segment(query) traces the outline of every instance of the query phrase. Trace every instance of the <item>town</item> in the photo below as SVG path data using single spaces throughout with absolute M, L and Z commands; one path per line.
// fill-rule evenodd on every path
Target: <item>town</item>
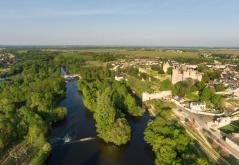
M 141 81 L 144 83 L 150 84 L 146 90 L 140 93 L 143 102 L 147 105 L 150 100 L 159 100 L 168 103 L 174 104 L 173 111 L 180 121 L 191 134 L 191 136 L 200 142 L 202 147 L 204 147 L 207 153 L 216 159 L 220 159 L 219 153 L 215 152 L 215 148 L 218 148 L 223 152 L 231 154 L 237 159 L 239 159 L 239 134 L 238 130 L 239 112 L 239 70 L 237 64 L 225 63 L 219 62 L 216 57 L 209 56 L 213 61 L 209 63 L 205 62 L 197 64 L 193 64 L 171 60 L 160 60 L 159 58 L 151 59 L 144 59 L 122 60 L 114 62 L 111 65 L 113 70 L 117 72 L 114 80 L 130 82 L 132 75 L 125 72 L 131 68 L 135 68 L 137 74 L 135 76 L 139 79 L 134 79 L 134 84 L 137 84 L 136 81 Z M 148 109 L 151 115 L 156 115 L 155 108 L 150 104 Z M 163 84 L 168 83 L 166 88 L 159 88 Z M 209 54 L 205 57 L 208 58 Z
M 239 156 L 239 50 L 209 49 L 164 49 L 160 48 L 148 49 L 144 48 L 112 49 L 55 49 L 28 49 L 20 48 L 18 49 L 1 49 L 2 62 L 0 76 L 0 131 L 4 133 L 0 137 L 0 164 L 13 164 L 17 162 L 25 163 L 40 160 L 34 158 L 42 157 L 41 161 L 55 161 L 60 151 L 54 149 L 58 147 L 69 147 L 73 150 L 76 145 L 78 150 L 83 152 L 88 144 L 93 146 L 90 150 L 100 147 L 106 148 L 113 147 L 115 153 L 126 156 L 129 151 L 141 156 L 140 160 L 146 164 L 155 161 L 172 161 L 176 160 L 189 163 L 201 162 L 197 164 L 238 164 Z M 170 148 L 166 155 L 176 153 L 173 157 L 169 157 L 165 160 L 165 154 L 160 152 L 165 148 Z M 148 146 L 149 152 L 153 152 L 154 157 L 145 154 L 145 146 Z M 73 159 L 78 162 L 79 158 L 85 160 L 84 155 L 78 155 Z M 119 153 L 121 146 L 126 148 L 126 152 Z M 48 135 L 47 129 L 53 134 Z M 19 144 L 15 139 L 20 139 Z M 139 160 L 131 158 L 136 162 Z M 116 157 L 114 161 L 119 161 Z M 51 152 L 52 156 L 48 156 Z

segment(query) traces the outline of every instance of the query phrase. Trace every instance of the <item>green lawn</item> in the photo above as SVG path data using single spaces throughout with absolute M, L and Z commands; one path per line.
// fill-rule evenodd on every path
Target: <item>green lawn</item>
M 239 120 L 235 121 L 234 121 L 230 124 L 219 129 L 222 131 L 228 134 L 231 133 L 239 133 Z

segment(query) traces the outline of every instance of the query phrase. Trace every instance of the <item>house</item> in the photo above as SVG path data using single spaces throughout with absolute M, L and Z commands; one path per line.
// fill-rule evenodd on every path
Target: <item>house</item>
M 206 110 L 206 106 L 205 102 L 190 102 L 190 106 L 189 104 L 191 110 L 194 111 L 205 111 Z

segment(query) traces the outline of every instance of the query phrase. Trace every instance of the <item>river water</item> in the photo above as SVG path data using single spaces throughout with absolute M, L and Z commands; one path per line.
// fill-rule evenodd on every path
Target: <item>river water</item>
M 52 145 L 52 152 L 47 161 L 46 164 L 51 165 L 120 165 L 149 165 L 154 164 L 154 156 L 152 152 L 150 147 L 144 142 L 143 137 L 143 132 L 147 124 L 147 122 L 151 117 L 147 114 L 138 118 L 128 118 L 128 121 L 131 127 L 131 140 L 125 145 L 119 147 L 112 144 L 107 144 L 98 138 L 97 138 L 93 120 L 92 115 L 89 111 L 87 111 L 83 104 L 81 95 L 78 93 L 77 88 L 76 82 L 68 82 L 66 87 L 67 87 L 66 95 L 65 99 L 61 102 L 60 106 L 65 106 L 68 110 L 68 114 L 65 120 L 59 123 L 55 126 L 51 132 L 50 138 L 49 140 Z M 97 139 L 91 139 L 84 141 L 80 141 L 80 139 L 89 138 L 87 137 L 92 137 Z M 64 142 L 64 136 L 66 141 L 71 141 L 68 143 Z

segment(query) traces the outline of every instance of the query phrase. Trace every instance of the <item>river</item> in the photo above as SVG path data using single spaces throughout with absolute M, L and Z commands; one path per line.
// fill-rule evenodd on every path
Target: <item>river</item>
M 65 120 L 59 123 L 52 129 L 51 134 L 49 140 L 52 145 L 52 152 L 47 161 L 46 164 L 51 165 L 118 165 L 149 165 L 154 164 L 154 156 L 152 152 L 150 147 L 144 142 L 143 137 L 143 132 L 147 124 L 147 121 L 151 118 L 146 112 L 142 117 L 134 118 L 128 118 L 128 121 L 131 127 L 131 140 L 125 145 L 119 147 L 112 144 L 107 144 L 98 138 L 97 138 L 93 120 L 92 115 L 89 111 L 87 111 L 83 104 L 81 95 L 78 93 L 77 88 L 76 82 L 68 82 L 66 86 L 67 87 L 66 96 L 64 100 L 59 105 L 68 108 L 68 114 Z M 84 139 L 88 137 L 94 137 L 89 139 Z M 86 140 L 80 141 L 80 139 Z M 67 141 L 65 144 L 64 140 Z

